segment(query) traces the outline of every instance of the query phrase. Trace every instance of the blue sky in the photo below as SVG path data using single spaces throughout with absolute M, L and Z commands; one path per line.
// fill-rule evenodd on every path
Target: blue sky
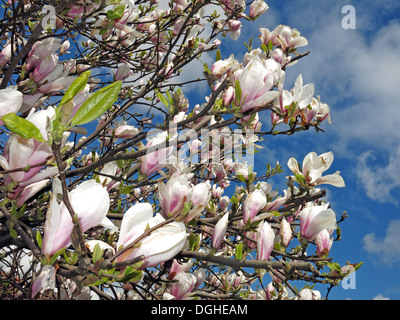
M 365 262 L 356 274 L 354 289 L 334 288 L 329 295 L 329 299 L 400 299 L 400 212 L 399 208 L 400 192 L 400 99 L 398 94 L 400 90 L 400 1 L 312 1 L 308 0 L 286 1 L 271 0 L 266 1 L 270 9 L 254 23 L 244 23 L 240 37 L 235 43 L 226 37 L 221 45 L 222 57 L 227 58 L 232 52 L 239 61 L 246 50 L 243 43 L 253 36 L 253 48 L 259 45 L 259 27 L 265 27 L 272 30 L 281 23 L 297 29 L 308 39 L 309 45 L 298 49 L 300 53 L 310 49 L 310 55 L 300 60 L 298 64 L 286 70 L 285 90 L 292 88 L 296 77 L 301 73 L 305 84 L 314 82 L 316 95 L 321 95 L 321 101 L 327 103 L 331 109 L 332 124 L 323 124 L 324 133 L 312 130 L 287 137 L 269 137 L 263 144 L 262 155 L 257 158 L 274 164 L 277 159 L 286 171 L 280 178 L 281 183 L 290 172 L 285 164 L 292 155 L 301 163 L 307 153 L 314 151 L 319 154 L 332 150 L 335 156 L 334 163 L 326 174 L 340 170 L 346 182 L 346 188 L 322 186 L 328 190 L 327 200 L 339 217 L 346 210 L 349 216 L 342 225 L 342 240 L 334 243 L 330 254 L 339 264 Z M 347 16 L 342 13 L 342 8 L 348 4 L 354 7 L 356 20 L 355 29 L 343 29 L 341 20 Z M 191 101 L 202 101 L 203 97 L 197 84 L 194 91 L 187 92 Z M 265 113 L 261 120 L 266 130 L 270 124 L 269 114 Z M 255 169 L 261 173 L 265 172 L 265 163 L 258 162 Z M 283 191 L 285 184 L 275 184 L 273 179 L 273 186 Z M 204 62 L 213 63 L 212 58 L 204 57 Z M 319 287 L 324 297 L 327 287 Z

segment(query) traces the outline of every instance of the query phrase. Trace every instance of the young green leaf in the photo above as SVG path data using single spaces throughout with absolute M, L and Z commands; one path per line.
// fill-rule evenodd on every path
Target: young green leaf
M 29 139 L 33 138 L 41 142 L 45 142 L 40 131 L 34 124 L 29 121 L 25 119 L 20 117 L 14 113 L 10 113 L 0 118 L 5 124 L 10 131 L 22 137 L 22 138 Z
M 121 87 L 121 81 L 118 81 L 106 87 L 99 90 L 89 97 L 78 110 L 75 115 L 71 121 L 71 126 L 83 125 L 92 121 L 99 117 L 107 111 L 113 104 L 117 100 Z
M 108 20 L 115 20 L 121 18 L 123 16 L 125 9 L 125 5 L 120 5 L 114 10 L 108 10 L 106 13 Z
M 75 95 L 84 89 L 87 83 L 89 77 L 91 73 L 90 71 L 85 71 L 85 72 L 75 79 L 64 95 L 59 105 L 60 106 L 64 105 L 66 103 L 72 99 Z

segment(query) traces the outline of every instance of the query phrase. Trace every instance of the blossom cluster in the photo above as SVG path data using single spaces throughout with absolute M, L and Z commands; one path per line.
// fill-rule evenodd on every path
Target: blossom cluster
M 4 145 L 0 156 L 2 197 L 1 232 L 2 254 L 6 257 L 16 253 L 29 257 L 31 265 L 28 280 L 13 279 L 13 283 L 24 283 L 6 291 L 18 297 L 36 299 L 82 299 L 99 298 L 132 299 L 221 299 L 236 297 L 259 300 L 288 299 L 321 299 L 321 293 L 307 285 L 300 291 L 289 283 L 299 280 L 315 284 L 323 280 L 333 286 L 360 265 L 339 266 L 329 257 L 334 241 L 340 239 L 337 214 L 323 198 L 326 191 L 318 188 L 322 185 L 346 186 L 340 172 L 324 175 L 334 160 L 331 150 L 319 155 L 308 151 L 301 165 L 292 157 L 283 168 L 278 162 L 274 169 L 268 164 L 265 176 L 254 171 L 256 162 L 266 161 L 260 156 L 264 135 L 291 134 L 330 122 L 330 107 L 314 94 L 314 84 L 303 85 L 302 75 L 298 76 L 293 89 L 285 90 L 285 74 L 302 56 L 296 50 L 309 44 L 297 29 L 282 25 L 271 31 L 261 27 L 258 48 L 250 46 L 240 62 L 233 53 L 226 58 L 218 48 L 228 33 L 232 41 L 237 40 L 245 23 L 253 21 L 268 11 L 268 5 L 263 0 L 169 1 L 167 8 L 156 0 L 146 1 L 121 0 L 117 1 L 78 1 L 58 9 L 56 19 L 57 32 L 45 29 L 24 39 L 15 35 L 28 27 L 19 19 L 0 49 L 0 122 Z M 204 82 L 208 85 L 209 94 L 195 106 L 184 93 L 185 83 L 180 77 L 186 66 L 216 51 L 212 65 L 204 64 Z M 294 174 L 284 178 L 288 188 L 280 192 L 267 180 L 287 169 Z M 36 8 L 36 0 L 24 1 L 24 11 Z M 25 15 L 9 3 L 7 9 L 11 15 Z M 40 14 L 29 16 L 30 25 L 40 21 Z M 262 125 L 269 125 L 271 130 L 262 132 Z M 22 59 L 13 53 L 25 51 Z M 17 273 L 1 272 L 7 278 Z M 269 115 L 271 123 L 261 123 Z M 275 130 L 279 126 L 287 126 L 287 130 Z

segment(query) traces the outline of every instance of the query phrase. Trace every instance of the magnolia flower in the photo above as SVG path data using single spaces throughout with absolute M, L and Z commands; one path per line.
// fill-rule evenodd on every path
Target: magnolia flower
M 268 46 L 270 42 L 275 46 L 279 46 L 285 51 L 288 49 L 295 48 L 308 45 L 307 39 L 301 36 L 300 37 L 300 32 L 296 29 L 291 29 L 290 27 L 282 25 L 278 25 L 272 32 L 268 29 L 264 28 L 260 28 L 261 35 L 260 38 L 263 44 Z
M 171 222 L 153 231 L 147 236 L 140 241 L 140 245 L 129 249 L 119 255 L 116 260 L 119 261 L 126 261 L 144 255 L 142 268 L 157 266 L 158 264 L 171 259 L 183 249 L 187 236 L 185 226 L 183 222 Z M 123 216 L 117 247 L 118 252 L 133 242 L 147 230 L 165 222 L 165 219 L 159 214 L 153 217 L 153 209 L 149 203 L 138 203 L 129 209 Z
M 325 229 L 331 229 L 333 230 L 337 228 L 336 221 L 336 216 L 333 210 L 328 208 L 330 204 L 324 204 L 326 205 L 310 206 L 303 209 L 300 213 L 300 235 L 311 242 L 316 236 L 320 232 Z
M 261 225 L 257 241 L 257 260 L 269 260 L 269 258 L 274 246 L 275 234 L 269 223 L 264 221 Z
M 303 288 L 300 292 L 300 297 L 298 297 L 298 300 L 319 300 L 321 299 L 321 295 L 319 291 L 318 290 L 314 290 L 307 288 Z
M 290 225 L 285 218 L 284 216 L 281 221 L 280 235 L 281 243 L 284 247 L 288 247 L 292 236 L 292 231 Z
M 240 64 L 232 55 L 228 58 L 223 60 L 219 60 L 214 63 L 211 68 L 211 72 L 214 76 L 221 77 L 224 73 L 229 72 L 233 72 L 240 68 Z
M 241 111 L 244 112 L 254 108 L 260 107 L 265 105 L 279 95 L 279 91 L 272 91 L 273 87 L 277 81 L 275 74 L 280 70 L 280 66 L 274 59 L 262 60 L 254 51 L 250 54 L 246 54 L 245 59 L 246 59 L 246 63 L 245 67 L 235 71 L 233 78 L 234 80 L 239 82 L 241 91 L 241 101 L 236 102 L 241 104 Z
M 79 220 L 82 231 L 82 233 L 93 227 L 100 224 L 105 219 L 109 209 L 110 201 L 109 196 L 105 188 L 100 184 L 93 180 L 87 180 L 79 185 L 68 194 L 69 200 L 73 209 Z M 50 256 L 71 244 L 71 234 L 74 227 L 71 215 L 64 203 L 58 203 L 56 195 L 52 195 L 44 227 L 44 235 L 42 247 L 43 254 Z M 53 181 L 53 190 L 57 193 L 60 191 L 56 180 Z
M 40 60 L 33 71 L 32 76 L 33 74 L 33 80 L 38 83 L 41 83 L 43 79 L 49 75 L 50 73 L 54 71 L 58 63 L 58 58 L 57 54 L 48 54 Z
M 48 55 L 55 54 L 56 51 L 61 48 L 62 44 L 60 39 L 54 38 L 47 38 L 43 40 L 35 42 L 31 50 L 28 55 L 26 62 L 26 70 L 29 71 L 33 70 L 39 63 L 42 59 Z
M 253 19 L 256 18 L 267 11 L 269 7 L 268 6 L 264 1 L 260 0 L 255 0 L 250 6 L 249 17 Z
M 333 230 L 324 229 L 318 233 L 315 238 L 315 241 L 318 255 L 321 256 L 328 254 L 331 248 L 333 243 L 333 239 L 331 237 Z
M 179 273 L 174 276 L 174 280 L 177 282 L 173 282 L 170 288 L 169 293 L 173 296 L 175 300 L 181 300 L 186 296 L 192 292 L 196 287 L 197 280 L 196 276 L 190 273 L 182 272 Z
M 264 208 L 267 202 L 266 196 L 265 196 L 264 192 L 258 189 L 248 195 L 244 203 L 243 212 L 243 221 L 245 224 L 249 222 L 252 222 L 257 214 Z
M 299 166 L 295 158 L 290 158 L 288 162 L 288 166 L 291 171 L 296 174 L 303 176 L 305 180 L 310 186 L 314 186 L 322 184 L 330 184 L 337 187 L 344 187 L 345 185 L 344 181 L 339 172 L 322 177 L 322 173 L 329 169 L 332 163 L 334 158 L 333 154 L 330 150 L 329 152 L 318 155 L 314 152 L 307 154 L 303 161 L 302 167 L 302 171 L 299 170 Z
M 133 73 L 130 68 L 128 64 L 126 63 L 122 63 L 118 68 L 115 74 L 114 79 L 116 81 L 123 80 L 132 75 L 133 75 Z
M 227 229 L 229 221 L 228 220 L 229 216 L 229 212 L 226 212 L 223 217 L 219 220 L 215 226 L 212 236 L 212 246 L 214 249 L 218 249 L 221 245 Z
M 166 148 L 166 140 L 168 136 L 168 131 L 162 131 L 155 136 L 150 139 L 144 147 L 147 148 L 161 144 L 160 148 L 158 148 L 154 151 L 150 152 L 147 152 L 145 156 L 141 157 L 141 172 L 148 176 L 159 170 L 166 167 L 168 164 L 168 158 L 171 154 L 173 150 L 173 146 Z
M 7 170 L 23 168 L 30 168 L 27 170 L 22 170 L 8 173 L 4 177 L 5 184 L 10 184 L 15 181 L 17 184 L 13 191 L 8 194 L 9 198 L 13 199 L 17 199 L 17 205 L 22 205 L 24 201 L 32 196 L 47 184 L 49 178 L 58 173 L 57 167 L 49 167 L 41 171 L 44 165 L 37 165 L 45 162 L 49 158 L 53 156 L 51 148 L 46 142 L 41 142 L 33 138 L 29 139 L 23 138 L 16 134 L 11 134 L 7 142 L 2 156 L 0 156 L 0 162 L 2 167 Z M 44 140 L 48 140 L 47 133 L 48 122 L 55 113 L 54 108 L 49 108 L 35 112 L 32 111 L 26 119 L 35 125 L 39 130 Z M 63 145 L 68 136 L 68 132 L 64 136 Z
M 23 101 L 23 94 L 19 91 L 15 89 L 11 88 L 8 88 L 0 90 L 0 118 L 10 113 L 17 113 L 20 109 L 22 105 Z M 4 125 L 4 122 L 0 120 L 0 125 Z
M 38 277 L 33 281 L 31 289 L 31 298 L 33 299 L 40 291 L 44 290 L 48 290 L 55 289 L 55 279 L 56 271 L 54 267 L 50 265 L 45 265 L 42 269 Z
M 185 203 L 190 201 L 191 197 L 192 190 L 187 179 L 184 175 L 172 176 L 169 181 L 165 185 L 161 180 L 158 186 L 160 206 L 163 217 L 173 216 L 181 212 L 184 207 Z

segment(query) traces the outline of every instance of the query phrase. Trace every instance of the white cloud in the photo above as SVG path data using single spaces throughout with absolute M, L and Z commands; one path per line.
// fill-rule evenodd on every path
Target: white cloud
M 400 100 L 398 95 L 400 80 L 400 24 L 398 20 L 387 21 L 382 25 L 382 19 L 374 16 L 376 4 L 371 1 L 366 1 L 355 5 L 357 12 L 357 30 L 344 30 L 341 25 L 341 8 L 345 3 L 328 1 L 314 6 L 304 1 L 299 1 L 286 11 L 289 21 L 307 37 L 309 44 L 304 50 L 309 49 L 310 55 L 300 60 L 297 65 L 287 70 L 286 77 L 288 84 L 301 72 L 305 83 L 315 83 L 315 92 L 321 96 L 321 100 L 330 105 L 333 124 L 327 128 L 329 140 L 325 140 L 338 158 L 350 160 L 349 164 L 354 166 L 354 175 L 365 188 L 367 194 L 371 199 L 398 203 L 392 193 L 400 186 L 400 178 L 395 177 L 395 168 L 400 169 L 400 130 L 398 130 L 398 119 L 400 119 Z M 399 8 L 399 3 L 385 3 L 384 12 L 389 12 L 391 8 Z
M 372 162 L 378 158 L 371 152 L 366 152 L 362 154 L 357 165 L 357 177 L 360 183 L 364 188 L 368 197 L 381 203 L 387 202 L 392 203 L 397 206 L 399 202 L 394 192 L 399 190 L 400 186 L 400 175 L 397 174 L 400 172 L 400 146 L 397 150 L 393 150 L 389 155 L 388 163 L 384 165 L 373 164 Z M 381 158 L 377 160 L 381 160 Z
M 372 255 L 374 261 L 378 262 L 389 266 L 395 263 L 400 261 L 400 220 L 394 220 L 390 222 L 385 234 L 383 238 L 377 238 L 374 233 L 369 233 L 365 235 L 362 241 L 363 245 L 363 249 Z
M 377 294 L 372 300 L 390 300 L 390 298 L 388 297 L 383 296 L 381 293 Z

